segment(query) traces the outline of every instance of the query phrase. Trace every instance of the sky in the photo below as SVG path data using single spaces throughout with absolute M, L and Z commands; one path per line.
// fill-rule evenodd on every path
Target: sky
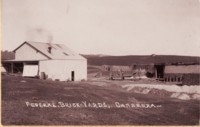
M 25 41 L 32 41 L 56 43 L 64 44 L 76 52 L 83 54 L 95 54 L 118 55 L 149 55 L 153 54 L 172 55 L 200 56 L 200 0 L 2 0 L 2 50 L 13 50 Z

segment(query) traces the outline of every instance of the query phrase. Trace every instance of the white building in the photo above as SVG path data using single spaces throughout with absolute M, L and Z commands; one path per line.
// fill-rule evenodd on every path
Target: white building
M 76 53 L 72 51 L 64 45 L 62 44 L 43 43 L 39 42 L 25 42 L 22 44 L 14 50 L 15 54 L 15 60 L 11 60 L 3 61 L 3 65 L 7 68 L 7 71 L 9 71 L 13 73 L 22 72 L 23 72 L 23 76 L 28 77 L 38 76 L 41 78 L 45 78 L 54 80 L 67 81 L 74 81 L 87 80 L 87 60 L 83 57 Z

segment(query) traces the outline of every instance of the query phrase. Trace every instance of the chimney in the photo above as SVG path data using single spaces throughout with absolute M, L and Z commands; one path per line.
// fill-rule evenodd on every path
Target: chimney
M 51 54 L 52 47 L 50 45 L 48 48 L 48 52 Z
M 52 44 L 50 43 L 48 43 L 48 51 L 51 55 L 52 49 Z

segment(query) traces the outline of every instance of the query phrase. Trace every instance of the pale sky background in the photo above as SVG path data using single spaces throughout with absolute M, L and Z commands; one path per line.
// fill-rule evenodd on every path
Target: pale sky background
M 147 55 L 154 54 L 177 55 L 181 55 L 200 56 L 200 0 L 2 0 L 2 50 L 12 50 L 25 41 L 34 41 L 58 43 L 64 44 L 78 53 L 87 54 L 97 54 L 120 55 Z

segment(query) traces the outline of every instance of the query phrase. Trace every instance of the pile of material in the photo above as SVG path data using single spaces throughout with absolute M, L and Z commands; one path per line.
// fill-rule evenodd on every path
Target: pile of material
M 190 99 L 196 100 L 200 100 L 200 86 L 190 86 L 186 85 L 184 86 L 168 85 L 150 84 L 126 84 L 128 85 L 123 85 L 122 88 L 125 88 L 127 91 L 132 92 L 144 94 L 152 94 L 158 96 L 163 96 L 168 97 L 175 98 L 183 100 L 192 100 Z
M 183 77 L 182 84 L 185 85 L 200 85 L 200 74 L 184 74 Z

